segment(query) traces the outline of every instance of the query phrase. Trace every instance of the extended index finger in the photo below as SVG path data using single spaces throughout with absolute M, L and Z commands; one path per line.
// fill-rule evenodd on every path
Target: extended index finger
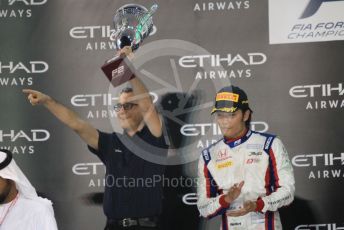
M 27 89 L 23 89 L 22 92 L 27 94 L 36 93 L 36 91 L 35 90 Z

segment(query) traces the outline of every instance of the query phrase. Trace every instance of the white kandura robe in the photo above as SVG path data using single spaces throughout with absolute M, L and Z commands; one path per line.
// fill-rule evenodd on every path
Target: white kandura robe
M 18 200 L 17 201 L 8 212 L 6 217 L 0 227 L 0 230 L 57 230 L 57 227 L 51 200 L 46 199 L 38 196 L 35 189 L 17 165 L 13 158 L 10 163 L 4 168 L 0 170 L 0 177 L 14 181 L 19 194 Z M 0 204 L 0 219 L 4 216 L 10 203 L 5 204 Z M 7 154 L 1 151 L 0 152 L 0 162 L 5 161 Z
M 28 199 L 19 195 L 18 199 L 14 205 L 12 206 L 0 227 L 0 230 L 17 230 L 21 229 L 26 230 L 57 230 L 56 222 L 54 216 L 54 212 L 52 206 L 48 202 Z M 6 203 L 8 204 L 0 205 L 0 214 L 5 215 L 10 203 Z

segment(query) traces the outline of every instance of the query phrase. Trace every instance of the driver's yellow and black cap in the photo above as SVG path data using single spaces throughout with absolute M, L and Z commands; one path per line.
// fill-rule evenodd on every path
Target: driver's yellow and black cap
M 211 113 L 212 114 L 219 111 L 224 112 L 232 113 L 240 109 L 244 110 L 244 111 L 248 109 L 252 111 L 249 107 L 248 99 L 246 94 L 243 90 L 238 87 L 234 86 L 227 86 L 218 91 L 215 98 L 215 103 Z

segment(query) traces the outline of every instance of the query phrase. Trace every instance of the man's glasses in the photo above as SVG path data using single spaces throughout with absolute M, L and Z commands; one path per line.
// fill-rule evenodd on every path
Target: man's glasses
M 114 109 L 117 113 L 118 112 L 121 110 L 122 106 L 125 111 L 129 110 L 133 108 L 133 106 L 138 105 L 134 103 L 126 103 L 122 104 L 118 103 L 119 104 L 114 105 Z

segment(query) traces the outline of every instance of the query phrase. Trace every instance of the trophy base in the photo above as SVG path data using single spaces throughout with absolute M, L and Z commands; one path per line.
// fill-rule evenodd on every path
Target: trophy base
M 131 69 L 125 60 L 124 61 L 125 57 L 126 56 L 122 55 L 121 56 L 117 56 L 107 61 L 101 68 L 104 73 L 113 86 L 116 87 L 130 80 L 135 77 L 134 73 L 131 70 Z

